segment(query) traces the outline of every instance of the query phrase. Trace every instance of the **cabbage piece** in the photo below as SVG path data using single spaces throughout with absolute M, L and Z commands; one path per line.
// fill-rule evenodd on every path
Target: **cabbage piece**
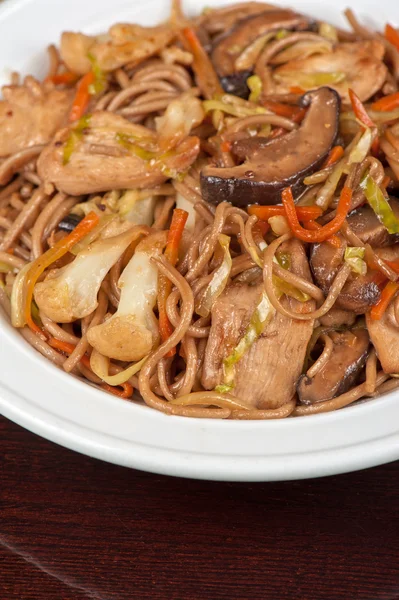
M 117 311 L 105 322 L 89 329 L 87 336 L 90 344 L 101 354 L 107 357 L 129 362 L 140 360 L 149 354 L 159 340 L 159 334 L 158 323 L 153 311 L 156 302 L 158 290 L 158 269 L 151 259 L 160 255 L 166 243 L 167 232 L 161 231 L 150 235 L 139 243 L 132 258 L 122 273 L 118 283 L 121 290 L 121 295 Z
M 128 247 L 143 231 L 139 228 L 132 228 L 120 235 L 99 240 L 80 252 L 74 260 L 66 266 L 59 269 L 55 272 L 51 272 L 44 281 L 36 284 L 34 294 L 35 300 L 40 310 L 56 323 L 68 323 L 91 314 L 96 308 L 98 304 L 97 296 L 102 282 L 109 271 Z
M 392 234 L 399 233 L 399 222 L 383 193 L 380 188 L 370 174 L 367 174 L 361 181 L 360 185 L 363 190 L 369 204 L 374 211 L 380 221 L 391 235 Z
M 223 259 L 221 264 L 214 273 L 211 280 L 205 289 L 197 306 L 196 309 L 197 314 L 203 317 L 209 316 L 213 305 L 216 300 L 221 294 L 227 285 L 230 275 L 232 264 L 232 260 L 229 247 L 230 245 L 230 238 L 224 234 L 220 234 L 218 238 L 219 243 L 223 250 Z
M 345 249 L 344 260 L 351 268 L 353 272 L 360 275 L 365 275 L 367 272 L 367 265 L 364 259 L 365 253 L 365 247 L 348 247 Z

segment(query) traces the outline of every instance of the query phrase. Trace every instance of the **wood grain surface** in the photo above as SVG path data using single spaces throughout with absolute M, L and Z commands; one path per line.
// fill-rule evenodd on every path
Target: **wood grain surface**
M 0 417 L 0 600 L 78 600 L 88 598 L 106 600 L 220 600 L 320 600 L 393 600 L 399 598 L 399 462 L 357 473 L 309 481 L 253 484 L 203 482 L 152 475 L 107 464 L 64 449 L 34 435 Z

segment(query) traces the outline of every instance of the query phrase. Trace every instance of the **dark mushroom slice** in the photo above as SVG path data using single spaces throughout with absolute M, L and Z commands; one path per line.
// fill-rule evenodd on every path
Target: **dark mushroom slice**
M 380 290 L 375 279 L 375 272 L 369 271 L 364 275 L 350 274 L 349 277 L 336 301 L 335 307 L 338 308 L 360 314 L 367 312 L 380 299 Z M 339 270 L 343 264 L 346 242 L 340 235 L 341 247 L 337 248 L 326 242 L 318 244 L 313 244 L 310 253 L 310 264 L 313 276 L 317 285 L 318 285 L 326 296 Z
M 280 137 L 273 139 L 259 137 L 236 141 L 232 147 L 236 156 L 246 157 L 244 163 L 238 166 L 223 168 L 212 166 L 205 167 L 201 174 L 201 186 L 203 198 L 210 203 L 217 204 L 225 200 L 237 206 L 247 206 L 251 204 L 277 204 L 281 202 L 281 192 L 286 186 L 291 186 L 295 197 L 303 190 L 303 179 L 318 169 L 324 161 L 335 142 L 338 132 L 340 108 L 340 99 L 336 92 L 327 87 L 306 93 L 302 98 L 302 105 L 309 106 L 307 113 L 300 127 Z
M 357 236 L 361 239 L 364 244 L 369 244 L 373 247 L 377 247 L 387 246 L 399 240 L 399 234 L 389 234 L 387 230 L 380 221 L 375 213 L 370 206 L 366 205 L 359 208 L 355 211 L 351 213 L 347 220 L 350 227 Z M 390 203 L 392 210 L 399 219 L 399 202 L 395 199 L 391 198 Z
M 314 377 L 301 376 L 297 386 L 297 391 L 299 399 L 302 404 L 312 404 L 329 400 L 346 392 L 355 384 L 358 377 L 365 364 L 367 358 L 369 345 L 369 336 L 366 329 L 359 329 L 351 331 L 330 333 L 333 344 L 332 354 L 326 363 L 317 373 Z
M 305 30 L 310 28 L 313 23 L 306 17 L 289 10 L 281 9 L 268 10 L 259 14 L 252 15 L 242 20 L 228 32 L 218 37 L 215 41 L 211 57 L 217 73 L 220 77 L 221 83 L 225 91 L 241 96 L 246 88 L 246 98 L 249 92 L 246 86 L 246 80 L 251 73 L 247 71 L 237 71 L 235 63 L 240 54 L 254 41 L 261 36 L 273 31 L 284 30 Z
M 79 224 L 83 217 L 77 214 L 71 213 L 68 215 L 63 219 L 62 219 L 58 225 L 58 229 L 64 231 L 68 232 L 68 233 L 74 230 L 77 225 Z

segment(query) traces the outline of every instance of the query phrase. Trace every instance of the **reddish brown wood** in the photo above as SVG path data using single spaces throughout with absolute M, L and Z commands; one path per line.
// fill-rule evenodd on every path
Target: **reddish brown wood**
M 393 600 L 399 597 L 399 462 L 362 472 L 311 481 L 265 484 L 213 483 L 156 476 L 110 465 L 69 451 L 44 440 L 0 417 L 0 600 L 78 600 L 88 598 L 106 600 L 217 600 L 221 599 L 238 600 Z

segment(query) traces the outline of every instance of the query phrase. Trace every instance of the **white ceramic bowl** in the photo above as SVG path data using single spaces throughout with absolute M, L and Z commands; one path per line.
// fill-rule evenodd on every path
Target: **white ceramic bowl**
M 122 465 L 160 473 L 205 479 L 255 481 L 295 479 L 334 474 L 376 465 L 399 458 L 399 394 L 395 393 L 332 413 L 278 421 L 255 422 L 199 420 L 166 416 L 146 407 L 118 400 L 62 372 L 33 350 L 10 326 L 0 313 L 0 411 L 7 417 L 27 428 L 55 442 L 89 455 Z M 48 44 L 57 41 L 61 32 L 68 29 L 98 32 L 115 22 L 123 20 L 145 24 L 157 23 L 167 16 L 170 0 L 148 0 L 144 3 L 137 0 L 67 0 L 8 0 L 0 9 L 0 81 L 6 83 L 12 69 L 44 76 L 47 66 L 45 49 Z M 382 25 L 387 21 L 399 23 L 399 5 L 392 0 L 353 0 L 350 4 L 364 22 Z M 309 0 L 293 0 L 289 4 L 311 15 L 344 25 L 340 12 L 347 6 L 347 0 L 336 0 L 329 5 Z M 188 0 L 185 5 L 190 13 L 195 14 L 202 8 L 196 0 Z M 228 4 L 219 0 L 206 0 L 206 5 Z

